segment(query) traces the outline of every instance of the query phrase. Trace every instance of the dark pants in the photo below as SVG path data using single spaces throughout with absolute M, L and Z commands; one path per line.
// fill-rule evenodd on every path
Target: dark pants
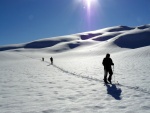
M 113 73 L 111 68 L 107 69 L 104 69 L 104 74 L 105 72 L 104 77 L 104 81 L 107 82 L 107 76 L 109 72 L 109 74 L 108 81 L 111 82 Z
M 53 65 L 53 61 L 51 61 L 51 65 Z

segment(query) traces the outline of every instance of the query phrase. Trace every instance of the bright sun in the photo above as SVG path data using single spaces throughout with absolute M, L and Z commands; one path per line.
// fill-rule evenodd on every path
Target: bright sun
M 87 8 L 89 10 L 93 7 L 97 6 L 99 4 L 99 0 L 73 0 L 76 1 L 81 4 L 83 4 L 84 8 Z
M 97 4 L 95 3 L 99 0 L 83 0 L 84 3 L 89 10 L 91 7 L 92 6 Z
M 92 0 L 84 0 L 86 3 L 87 7 L 90 7 L 92 2 Z
M 100 3 L 98 3 L 102 0 L 73 0 L 77 3 L 80 4 L 80 7 L 81 5 L 84 10 L 82 11 L 86 11 L 88 18 L 90 18 L 93 14 L 94 16 L 94 14 L 97 10 L 100 5 Z

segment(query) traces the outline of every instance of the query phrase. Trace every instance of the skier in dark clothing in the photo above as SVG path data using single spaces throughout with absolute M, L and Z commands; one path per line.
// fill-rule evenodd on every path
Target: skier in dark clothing
M 114 65 L 114 64 L 111 58 L 110 59 L 110 54 L 106 54 L 106 57 L 104 58 L 102 63 L 104 67 L 104 82 L 107 83 L 108 83 L 107 80 L 107 74 L 109 73 L 108 81 L 111 83 L 113 72 L 111 66 Z
M 53 64 L 53 58 L 52 57 L 50 58 L 51 64 L 52 66 Z

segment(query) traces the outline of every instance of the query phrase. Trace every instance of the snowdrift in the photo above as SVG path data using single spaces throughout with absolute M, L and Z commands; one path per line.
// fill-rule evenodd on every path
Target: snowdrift
M 85 44 L 89 39 L 91 42 L 92 43 L 97 44 L 96 41 L 100 41 L 99 42 L 100 45 L 102 41 L 109 41 L 111 38 L 111 42 L 107 42 L 110 43 L 114 44 L 117 46 L 123 48 L 132 48 L 130 49 L 138 48 L 150 45 L 150 25 L 142 25 L 144 26 L 133 27 L 123 26 L 119 26 L 111 27 L 94 31 L 91 31 L 83 33 L 76 34 L 65 36 L 48 38 L 34 41 L 28 43 L 15 45 L 3 46 L 0 47 L 0 51 L 10 50 L 15 49 L 23 48 L 28 49 L 34 49 L 49 48 L 50 50 L 51 46 L 56 52 L 60 51 L 58 52 L 69 50 L 78 47 L 83 44 Z M 61 48 L 57 47 L 61 44 Z M 87 45 L 88 47 L 88 44 Z
M 117 35 L 117 39 L 113 42 L 120 47 L 129 48 L 137 48 L 141 47 L 148 46 L 150 45 L 150 28 L 145 28 L 147 29 L 139 30 L 136 29 L 120 35 L 118 37 Z
M 91 113 L 149 113 L 150 109 L 150 75 L 149 77 L 150 69 L 150 50 L 150 24 L 136 27 L 118 26 L 92 31 L 65 36 L 41 39 L 22 44 L 8 45 L 0 47 L 0 90 L 0 107 L 1 113 L 84 113 L 82 112 Z M 104 76 L 104 68 L 102 64 L 102 61 L 106 54 L 106 53 L 110 53 L 113 61 L 115 65 L 114 66 L 112 84 L 104 84 L 103 80 Z M 54 63 L 52 66 L 50 62 L 50 57 L 54 57 Z M 43 57 L 45 61 L 41 61 Z
M 3 46 L 0 47 L 0 51 L 10 50 L 15 49 L 23 48 L 28 49 L 32 49 L 49 48 L 51 47 L 54 49 L 51 51 L 56 51 L 56 52 L 60 51 L 64 51 L 78 47 L 84 43 L 84 44 L 88 41 L 86 40 L 91 40 L 91 42 L 97 41 L 101 42 L 102 41 L 106 41 L 112 39 L 111 43 L 112 43 L 122 48 L 132 48 L 132 49 L 141 47 L 148 46 L 150 45 L 150 25 L 144 25 L 142 26 L 134 27 L 122 26 L 118 26 L 101 29 L 99 30 L 82 33 L 65 36 L 57 37 L 47 38 L 40 40 L 38 40 L 31 42 L 28 43 L 15 45 Z M 58 45 L 61 45 L 61 48 L 58 47 Z M 52 46 L 56 46 L 56 48 L 55 48 Z

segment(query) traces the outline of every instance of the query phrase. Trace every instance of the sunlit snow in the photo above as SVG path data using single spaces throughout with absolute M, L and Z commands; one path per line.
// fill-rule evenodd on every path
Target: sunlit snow
M 82 112 L 89 113 L 150 113 L 150 68 L 150 24 L 136 27 L 120 26 L 111 27 L 94 31 L 87 32 L 64 36 L 43 39 L 34 41 L 27 43 L 2 46 L 0 48 L 0 113 L 84 113 Z M 103 80 L 104 71 L 103 70 L 102 61 L 106 54 L 106 53 L 110 53 L 112 59 L 115 65 L 114 66 L 113 85 L 104 85 Z M 50 57 L 54 57 L 54 65 L 50 65 Z M 44 57 L 44 61 L 42 61 L 42 57 Z

